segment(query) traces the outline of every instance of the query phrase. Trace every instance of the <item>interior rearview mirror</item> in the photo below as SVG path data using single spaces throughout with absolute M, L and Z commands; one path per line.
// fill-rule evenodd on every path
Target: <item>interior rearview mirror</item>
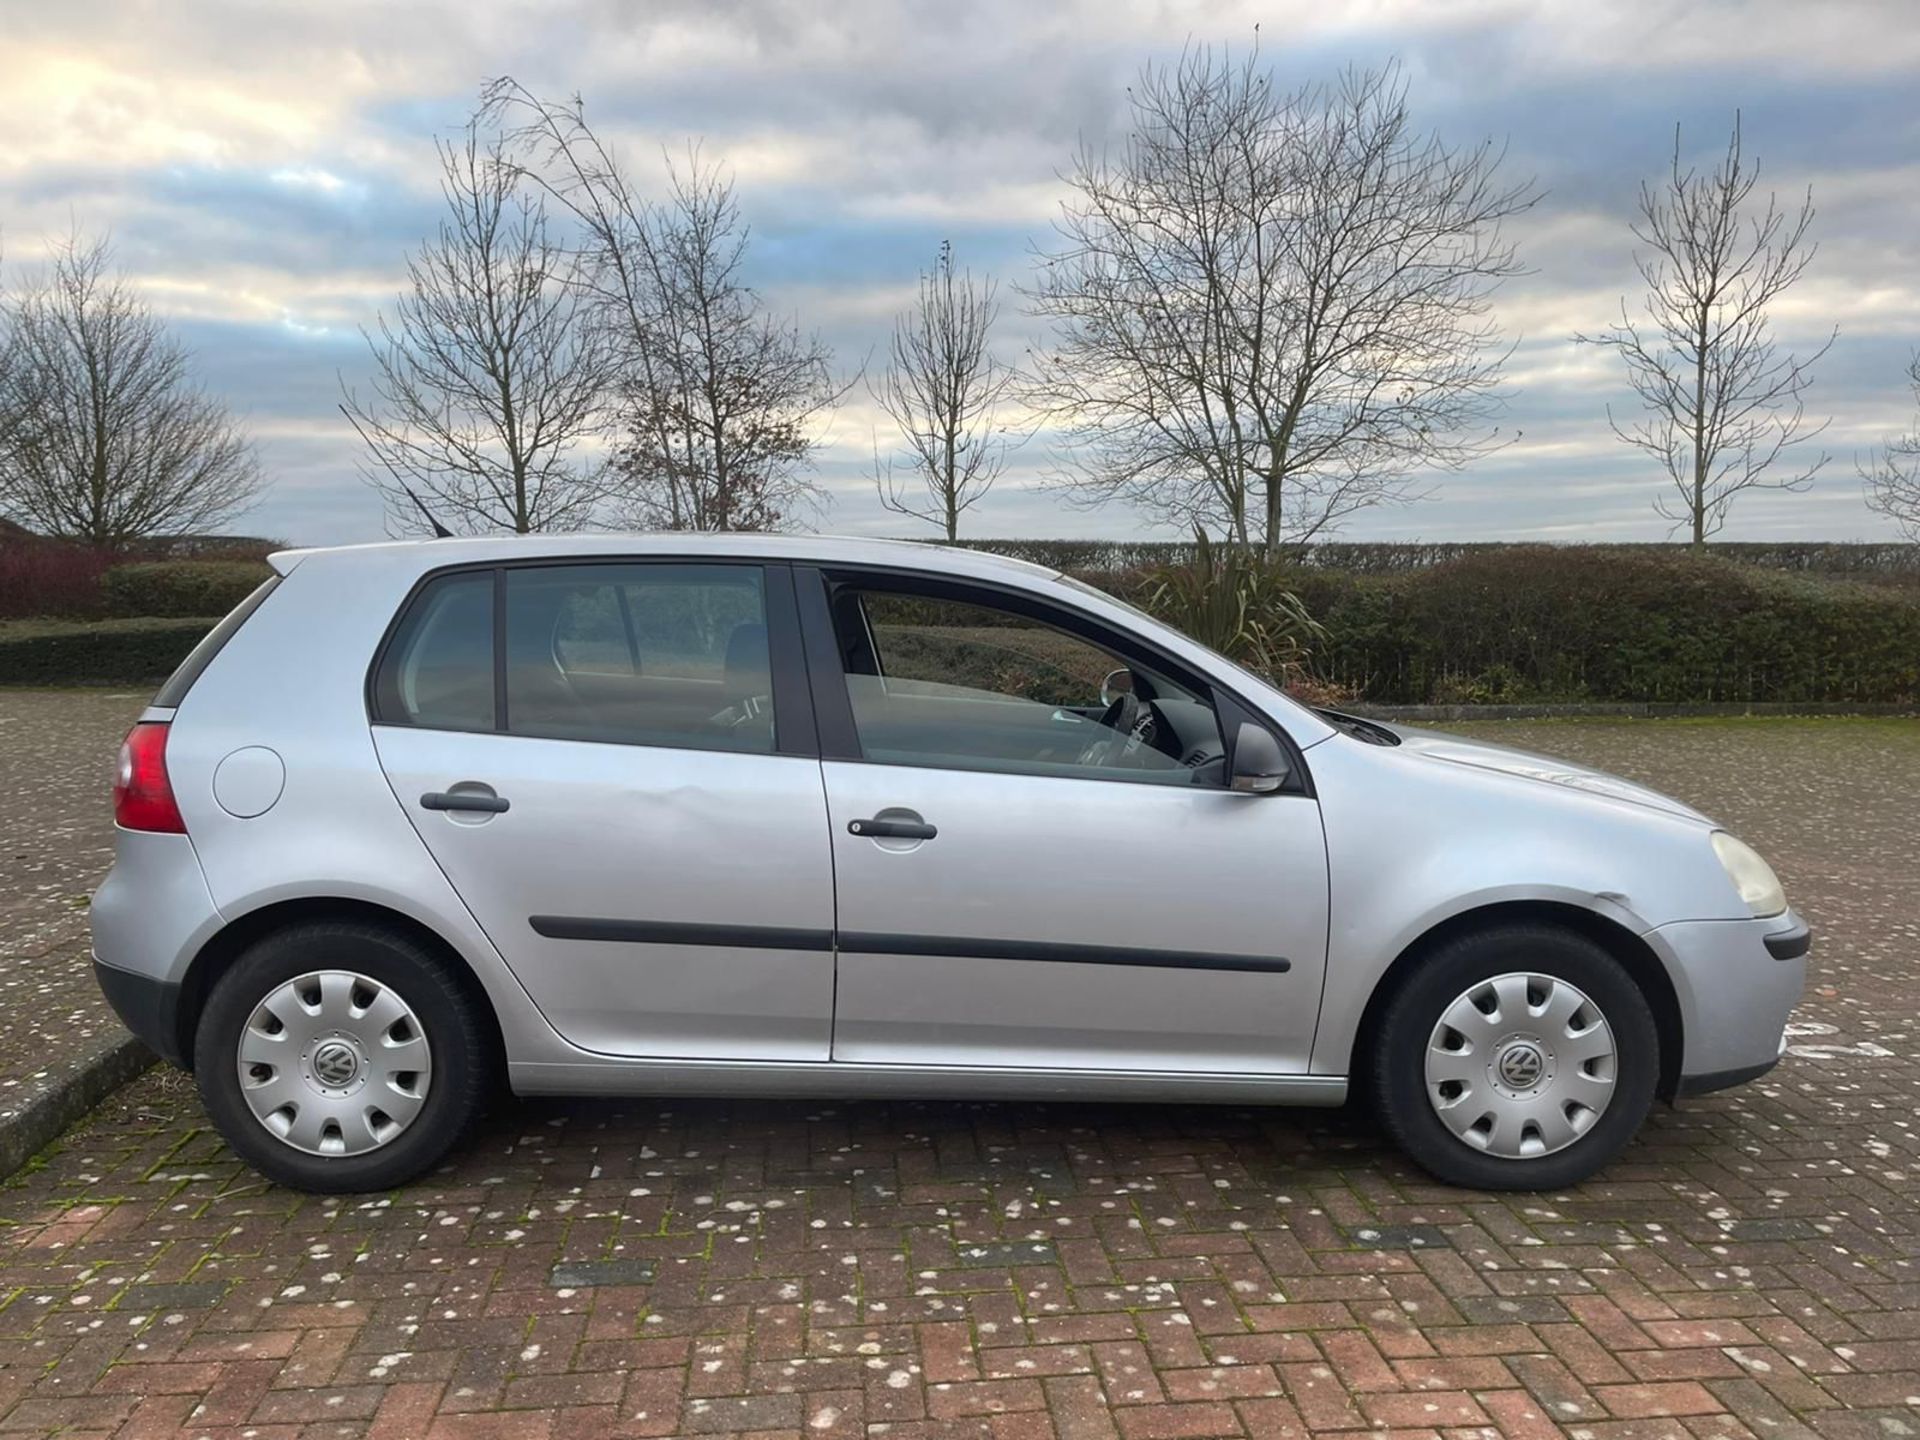
M 1259 794 L 1271 793 L 1281 788 L 1289 772 L 1289 762 L 1279 743 L 1269 730 L 1250 722 L 1242 722 L 1234 739 L 1230 780 L 1231 788 L 1237 792 Z

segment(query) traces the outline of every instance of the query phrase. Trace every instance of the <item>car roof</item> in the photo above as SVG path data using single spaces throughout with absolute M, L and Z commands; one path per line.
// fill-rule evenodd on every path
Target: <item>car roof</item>
M 1058 571 L 1022 560 L 966 548 L 893 539 L 749 533 L 635 532 L 591 532 L 559 535 L 508 535 L 391 541 L 360 545 L 286 550 L 268 556 L 275 570 L 284 575 L 304 563 L 338 555 L 389 562 L 397 569 L 417 574 L 449 566 L 529 559 L 594 559 L 625 556 L 758 558 L 827 563 L 891 565 L 939 573 L 982 577 L 1015 576 L 1029 580 L 1058 578 Z

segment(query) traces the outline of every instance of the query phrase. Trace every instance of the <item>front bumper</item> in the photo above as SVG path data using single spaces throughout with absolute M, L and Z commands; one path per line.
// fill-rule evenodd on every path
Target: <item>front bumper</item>
M 1804 989 L 1811 934 L 1806 922 L 1790 909 L 1777 916 L 1751 920 L 1680 922 L 1656 928 L 1645 937 L 1660 955 L 1673 982 L 1681 1013 L 1684 1042 L 1677 1093 L 1682 1096 L 1708 1093 L 1754 1079 L 1772 1069 L 1784 1051 L 1784 1028 Z
M 1707 1094 L 1748 1083 L 1765 1075 L 1777 1065 L 1779 1058 L 1778 1054 L 1773 1059 L 1753 1065 L 1732 1070 L 1682 1076 L 1677 1086 L 1675 1098 L 1689 1098 Z M 1780 1052 L 1784 1055 L 1784 1036 Z

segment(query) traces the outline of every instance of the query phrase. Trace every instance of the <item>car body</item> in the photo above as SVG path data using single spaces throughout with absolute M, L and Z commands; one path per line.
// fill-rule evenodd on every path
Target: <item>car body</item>
M 1390 1004 L 1452 946 L 1466 986 L 1539 971 L 1522 1005 L 1546 1014 L 1555 976 L 1589 1004 L 1572 1030 L 1616 1047 L 1578 1080 L 1628 1109 L 1749 1079 L 1773 1065 L 1804 980 L 1807 931 L 1760 862 L 1693 809 L 1642 787 L 1553 759 L 1316 712 L 1156 620 L 1051 570 L 964 549 L 811 537 L 591 535 L 404 542 L 274 555 L 274 577 L 188 660 L 130 736 L 115 864 L 93 901 L 94 956 L 103 989 L 135 1034 L 221 1092 L 243 1130 L 247 1086 L 293 1086 L 276 1060 L 247 1065 L 244 1052 L 285 1038 L 257 995 L 208 1029 L 211 1004 L 245 958 L 304 926 L 359 926 L 424 959 L 388 958 L 403 1002 L 421 964 L 464 1009 L 444 1021 L 520 1094 L 948 1096 L 1341 1103 L 1400 1032 L 1437 1035 L 1437 1012 L 1396 1019 Z M 1390 1125 L 1430 1169 L 1467 1183 L 1529 1185 L 1578 1178 L 1630 1136 L 1585 1134 L 1614 1104 L 1565 1101 L 1575 1132 L 1524 1120 L 1528 1080 L 1558 1064 L 1552 1044 L 1489 1034 L 1470 1085 L 1435 1077 L 1474 1045 L 1456 1028 L 1428 1048 L 1430 1095 L 1504 1095 L 1530 1137 L 1449 1132 L 1470 1164 L 1448 1169 L 1446 1146 Z M 238 1144 L 271 1175 L 323 1188 L 388 1181 L 425 1161 L 386 1159 L 408 1117 L 375 1114 L 392 1145 L 330 1128 L 277 1172 L 272 1145 L 304 1112 L 295 1098 Z M 374 1040 L 306 1035 L 301 1084 L 320 1085 L 314 1068 L 431 1093 L 426 1071 L 380 1081 Z M 151 825 L 138 808 L 147 769 L 174 812 Z M 333 974 L 319 938 L 285 973 Z M 339 1003 L 363 1010 L 385 979 Z

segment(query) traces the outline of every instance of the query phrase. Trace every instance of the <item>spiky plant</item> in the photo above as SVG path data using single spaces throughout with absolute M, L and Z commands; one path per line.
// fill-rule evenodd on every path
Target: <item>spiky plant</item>
M 1194 559 L 1188 564 L 1162 566 L 1153 571 L 1146 590 L 1147 609 L 1199 642 L 1281 684 L 1300 673 L 1322 629 L 1287 585 L 1282 568 L 1243 548 L 1215 544 L 1204 532 L 1196 531 Z

